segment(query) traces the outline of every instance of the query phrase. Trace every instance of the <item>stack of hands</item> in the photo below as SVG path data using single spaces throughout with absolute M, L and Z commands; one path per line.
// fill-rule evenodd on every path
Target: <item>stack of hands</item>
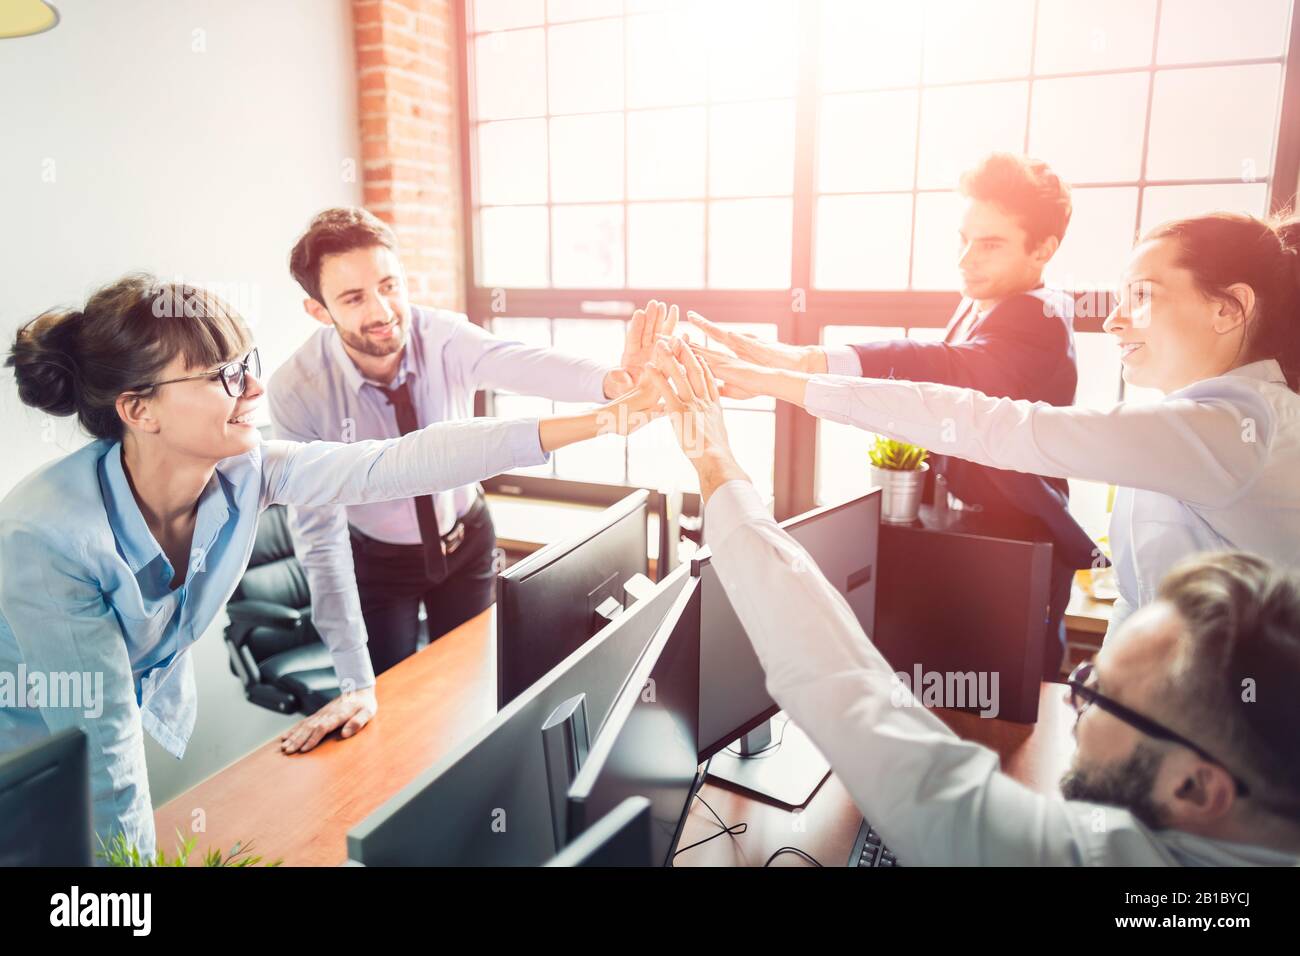
M 606 396 L 613 397 L 609 386 L 620 383 L 625 391 L 602 410 L 603 431 L 626 435 L 650 421 L 668 414 L 680 445 L 699 474 L 705 500 L 722 481 L 744 476 L 731 453 L 721 413 L 720 398 L 741 399 L 770 396 L 801 404 L 807 377 L 827 371 L 825 355 L 820 349 L 765 342 L 749 334 L 729 331 L 694 312 L 687 312 L 687 322 L 728 349 L 730 353 L 701 346 L 677 335 L 679 308 L 654 300 L 632 316 L 621 368 L 607 376 Z
M 632 315 L 619 367 L 605 374 L 604 393 L 612 401 L 595 412 L 602 432 L 626 435 L 654 419 L 668 416 L 679 444 L 698 474 L 704 501 L 725 482 L 736 479 L 750 480 L 734 459 L 725 426 L 721 398 L 745 399 L 765 395 L 802 403 L 802 383 L 809 374 L 826 371 L 824 355 L 820 350 L 763 342 L 750 335 L 730 331 L 693 312 L 687 312 L 687 322 L 727 348 L 732 354 L 696 345 L 678 334 L 679 309 L 654 299 Z M 310 751 L 328 734 L 339 728 L 346 739 L 363 728 L 378 710 L 374 686 L 346 692 L 280 736 L 280 746 L 285 754 Z M 571 426 L 553 422 L 546 427 L 562 428 Z

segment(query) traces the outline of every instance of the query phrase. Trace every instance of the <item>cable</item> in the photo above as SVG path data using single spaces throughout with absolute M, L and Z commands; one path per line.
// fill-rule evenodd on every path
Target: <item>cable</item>
M 728 826 L 716 811 L 703 798 L 697 791 L 694 795 L 697 800 L 708 809 L 718 822 L 720 826 L 725 829 L 729 829 Z M 741 824 L 743 827 L 745 824 Z
M 824 868 L 822 864 L 809 854 L 799 848 L 787 846 L 780 848 L 773 853 L 763 865 L 765 869 L 779 856 L 785 853 L 792 853 L 800 856 L 808 860 L 815 866 L 820 868 Z
M 746 832 L 748 824 L 744 822 L 734 825 L 728 826 L 712 807 L 696 792 L 693 797 L 706 807 L 718 822 L 722 829 L 715 833 L 705 838 L 679 848 L 673 854 L 673 859 L 685 851 L 701 845 L 726 834 L 735 835 Z

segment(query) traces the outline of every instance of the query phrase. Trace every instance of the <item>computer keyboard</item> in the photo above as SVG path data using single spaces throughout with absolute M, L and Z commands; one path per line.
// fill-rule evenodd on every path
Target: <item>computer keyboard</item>
M 897 867 L 901 865 L 891 851 L 883 845 L 880 835 L 870 826 L 869 822 L 864 819 L 855 840 L 853 849 L 847 864 L 850 867 Z

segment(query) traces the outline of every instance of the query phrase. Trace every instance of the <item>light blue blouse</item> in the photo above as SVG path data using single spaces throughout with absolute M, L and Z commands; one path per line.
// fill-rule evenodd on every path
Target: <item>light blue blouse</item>
M 518 466 L 545 463 L 536 418 L 513 421 L 479 419 L 437 424 L 400 438 L 349 443 L 267 441 L 245 455 L 220 461 L 199 500 L 190 560 L 183 585 L 171 591 L 175 570 L 146 525 L 123 471 L 120 442 L 95 441 L 31 474 L 0 501 L 0 750 L 12 750 L 68 727 L 81 727 L 89 738 L 95 830 L 106 842 L 119 830 L 145 854 L 154 851 L 154 829 L 141 732 L 145 730 L 178 759 L 183 754 L 195 723 L 197 705 L 190 647 L 216 619 L 241 578 L 253 547 L 259 513 L 271 504 L 348 505 L 412 497 L 456 488 Z
M 1091 480 L 1119 486 L 1109 531 L 1119 593 L 1106 637 L 1114 636 L 1131 612 L 1152 601 L 1164 576 L 1180 559 L 1197 552 L 1237 549 L 1253 552 L 1286 568 L 1300 567 L 1300 395 L 1290 389 L 1278 362 L 1269 358 L 1193 383 L 1149 404 L 1120 403 L 1107 410 L 992 398 L 976 391 L 930 384 L 824 375 L 810 379 L 805 406 L 813 415 L 911 441 L 938 452 L 993 467 L 1048 476 Z

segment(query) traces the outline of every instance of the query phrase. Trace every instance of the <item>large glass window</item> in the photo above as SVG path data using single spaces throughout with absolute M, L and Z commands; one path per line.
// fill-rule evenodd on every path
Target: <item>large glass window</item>
M 990 150 L 1024 151 L 1047 160 L 1074 187 L 1074 218 L 1046 279 L 1073 292 L 1112 287 L 1137 233 L 1169 218 L 1220 208 L 1262 214 L 1295 193 L 1294 130 L 1278 132 L 1292 8 L 1291 0 L 923 0 L 471 0 L 467 5 L 469 300 L 474 320 L 609 361 L 616 359 L 621 318 L 651 293 L 800 344 L 862 342 L 890 336 L 936 337 L 954 303 L 958 175 Z M 727 411 L 748 469 L 791 510 L 855 494 L 866 487 L 865 435 L 831 425 L 808 427 L 751 403 Z M 693 485 L 693 477 L 652 430 L 560 453 L 545 473 L 578 480 Z M 1118 360 L 1095 315 L 1077 322 L 1081 404 L 1098 405 L 1121 396 Z M 1106 490 L 1077 487 L 1074 506 L 1089 530 L 1104 528 Z M 541 408 L 523 397 L 500 395 L 498 412 Z M 790 476 L 816 468 L 811 482 Z

